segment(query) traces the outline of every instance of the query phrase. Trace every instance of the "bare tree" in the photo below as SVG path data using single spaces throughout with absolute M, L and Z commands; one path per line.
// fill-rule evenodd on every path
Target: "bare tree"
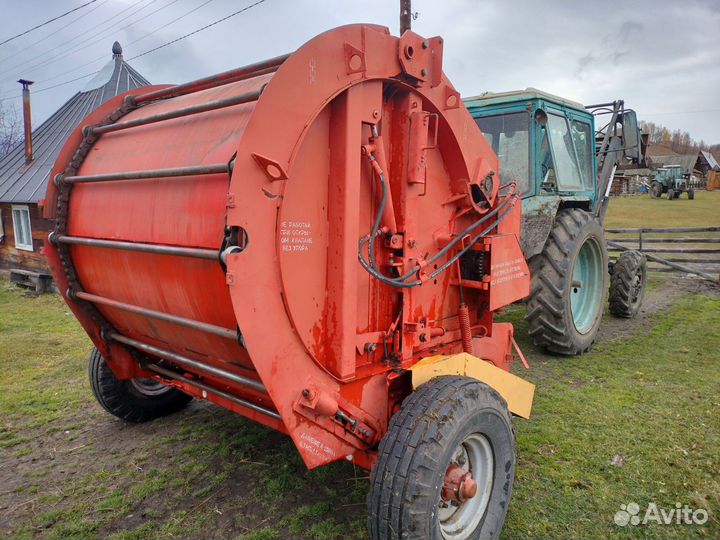
M 22 122 L 15 107 L 4 107 L 0 105 L 0 158 L 9 153 L 18 143 L 22 141 L 23 133 L 23 129 Z

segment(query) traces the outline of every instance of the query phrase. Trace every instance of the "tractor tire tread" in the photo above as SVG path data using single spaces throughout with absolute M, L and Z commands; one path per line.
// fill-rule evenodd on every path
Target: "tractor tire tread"
M 560 211 L 556 218 L 556 224 L 551 231 L 542 251 L 531 259 L 529 264 L 532 278 L 530 294 L 528 298 L 526 320 L 528 324 L 528 333 L 533 339 L 535 345 L 555 354 L 566 355 L 584 354 L 593 344 L 583 345 L 577 343 L 568 333 L 563 322 L 567 281 L 565 277 L 572 267 L 570 256 L 576 238 L 587 225 L 596 218 L 581 209 L 572 208 Z
M 646 266 L 646 259 L 639 251 L 630 250 L 622 253 L 614 264 L 610 280 L 609 308 L 612 315 L 619 318 L 631 318 L 637 315 L 641 305 L 647 277 Z M 632 286 L 635 276 L 642 271 L 642 281 L 639 302 L 633 302 L 632 293 Z

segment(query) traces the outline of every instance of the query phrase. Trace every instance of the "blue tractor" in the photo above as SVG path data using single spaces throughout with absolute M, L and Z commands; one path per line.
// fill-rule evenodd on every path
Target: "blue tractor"
M 683 192 L 688 193 L 688 199 L 693 200 L 695 195 L 694 187 L 691 181 L 691 175 L 684 172 L 683 167 L 679 165 L 670 165 L 658 168 L 651 185 L 651 195 L 659 199 L 663 193 L 667 193 L 668 200 L 678 199 Z
M 465 104 L 499 158 L 501 184 L 516 180 L 523 196 L 522 247 L 532 273 L 531 293 L 527 300 L 528 328 L 535 344 L 553 353 L 564 355 L 582 354 L 590 349 L 598 332 L 608 291 L 608 268 L 610 272 L 610 311 L 618 317 L 633 317 L 640 309 L 646 278 L 645 258 L 638 252 L 629 251 L 622 254 L 614 265 L 609 266 L 603 225 L 612 180 L 617 166 L 633 163 L 642 163 L 644 150 L 635 112 L 624 108 L 623 100 L 586 107 L 581 104 L 528 87 L 522 91 L 491 93 L 465 99 Z

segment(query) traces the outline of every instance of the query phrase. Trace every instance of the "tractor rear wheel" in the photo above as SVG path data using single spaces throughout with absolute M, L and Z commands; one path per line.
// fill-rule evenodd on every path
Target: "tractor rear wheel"
M 651 186 L 651 193 L 652 197 L 656 198 L 660 198 L 663 192 L 663 189 L 662 185 L 658 182 L 653 182 Z
M 576 208 L 564 210 L 559 213 L 542 252 L 530 259 L 531 289 L 527 305 L 528 332 L 536 345 L 556 354 L 573 355 L 585 353 L 590 349 L 598 332 L 604 308 L 607 291 L 607 254 L 604 233 L 599 221 L 588 212 Z
M 667 196 L 668 200 L 673 200 L 675 197 L 675 191 L 672 189 L 668 189 Z
M 138 378 L 129 380 L 118 380 L 98 350 L 94 348 L 91 354 L 88 371 L 92 390 L 97 400 L 104 409 L 113 415 L 125 421 L 140 423 L 176 412 L 185 407 L 192 397 L 178 390 L 151 379 Z
M 501 531 L 511 497 L 515 466 L 515 442 L 510 415 L 505 402 L 492 388 L 474 379 L 456 376 L 442 376 L 425 383 L 407 397 L 399 411 L 392 418 L 388 429 L 379 446 L 378 459 L 371 473 L 371 490 L 368 496 L 368 527 L 372 540 L 457 540 L 496 539 Z
M 647 268 L 645 256 L 637 250 L 624 251 L 613 266 L 610 281 L 609 305 L 611 314 L 619 318 L 631 318 L 637 315 L 641 306 L 647 280 Z

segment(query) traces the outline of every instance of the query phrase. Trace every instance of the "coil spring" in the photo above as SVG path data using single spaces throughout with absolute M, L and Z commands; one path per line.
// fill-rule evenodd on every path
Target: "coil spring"
M 463 303 L 458 307 L 458 314 L 462 343 L 464 353 L 473 354 L 472 337 L 470 323 L 469 307 Z

